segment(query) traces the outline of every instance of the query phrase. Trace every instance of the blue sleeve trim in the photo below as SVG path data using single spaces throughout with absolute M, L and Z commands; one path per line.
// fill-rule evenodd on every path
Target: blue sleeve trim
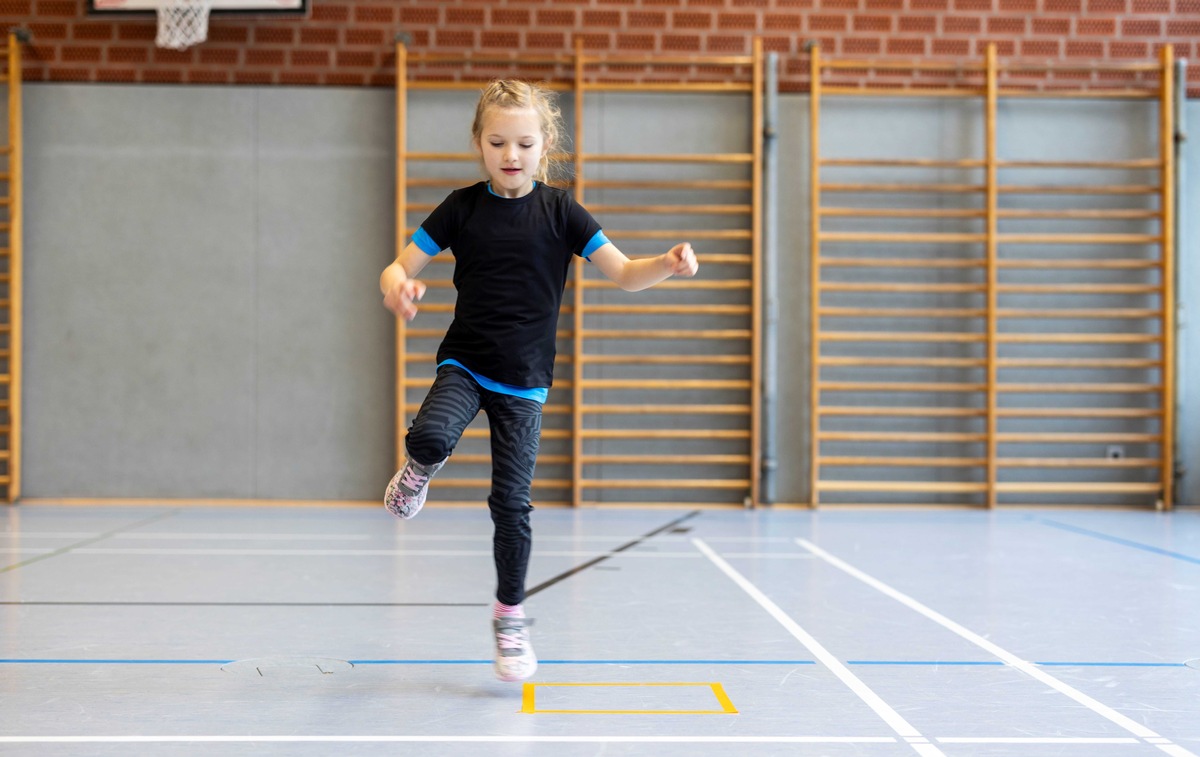
M 585 259 L 589 258 L 591 254 L 604 245 L 610 243 L 602 230 L 598 230 L 587 244 L 581 254 Z
M 442 249 L 429 235 L 423 227 L 419 227 L 413 235 L 411 241 L 419 247 L 422 251 L 431 256 L 436 256 Z

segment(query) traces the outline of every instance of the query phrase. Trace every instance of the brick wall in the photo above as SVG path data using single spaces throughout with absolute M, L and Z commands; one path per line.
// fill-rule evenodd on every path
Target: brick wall
M 568 52 L 578 37 L 590 53 L 696 55 L 749 53 L 754 36 L 783 57 L 783 89 L 796 92 L 807 89 L 806 43 L 816 41 L 832 56 L 947 60 L 977 59 L 989 42 L 997 44 L 1000 57 L 1075 62 L 1151 60 L 1163 44 L 1174 44 L 1177 56 L 1200 60 L 1200 0 L 443 0 L 313 0 L 309 18 L 214 16 L 207 42 L 182 52 L 156 48 L 154 17 L 88 16 L 86 0 L 0 0 L 0 25 L 27 28 L 34 37 L 25 50 L 25 81 L 390 86 L 394 84 L 393 40 L 399 31 L 410 34 L 414 51 L 548 54 Z M 1064 75 L 1044 80 L 1047 87 L 1072 88 L 1113 84 L 1112 78 Z M 1189 95 L 1200 98 L 1200 64 L 1191 64 Z M 915 72 L 904 75 L 913 82 L 922 76 Z

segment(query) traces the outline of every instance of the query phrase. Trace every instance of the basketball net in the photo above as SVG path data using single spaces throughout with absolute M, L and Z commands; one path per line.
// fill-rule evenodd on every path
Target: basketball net
M 182 50 L 204 41 L 207 36 L 208 20 L 211 7 L 211 0 L 162 0 L 157 10 L 158 28 L 156 44 L 160 47 Z

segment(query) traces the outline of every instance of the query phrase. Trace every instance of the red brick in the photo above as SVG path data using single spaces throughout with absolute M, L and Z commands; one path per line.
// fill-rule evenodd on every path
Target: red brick
M 244 71 L 241 70 L 233 72 L 234 82 L 238 84 L 248 84 L 255 85 L 270 84 L 274 83 L 275 75 L 269 71 Z M 319 9 L 320 4 L 316 5 Z
M 1171 14 L 1171 4 L 1170 0 L 1133 0 L 1133 13 Z
M 29 28 L 35 41 L 59 41 L 68 39 L 68 25 L 59 23 L 30 23 Z
M 28 17 L 33 15 L 32 7 L 32 0 L 0 0 L 0 16 L 15 16 Z
M 211 47 L 206 45 L 199 48 L 199 57 L 200 63 L 213 65 L 236 66 L 239 64 L 240 56 L 240 48 Z
M 1057 17 L 1053 18 L 1043 17 L 1034 17 L 1032 20 L 1032 30 L 1034 34 L 1041 34 L 1059 36 L 1068 36 L 1071 31 L 1071 19 L 1064 17 Z
M 341 3 L 327 2 L 323 0 L 320 2 L 311 3 L 311 13 L 313 21 L 347 22 L 350 17 L 350 9 L 348 5 Z
M 230 80 L 230 72 L 218 69 L 192 69 L 187 72 L 187 80 L 190 83 L 207 84 L 227 84 Z
M 890 32 L 892 27 L 892 20 L 891 16 L 883 15 L 855 15 L 852 20 L 852 27 L 854 32 Z
M 784 55 L 792 54 L 795 52 L 792 43 L 794 37 L 784 36 L 772 36 L 768 35 L 761 38 L 764 52 L 775 52 Z
M 474 32 L 467 30 L 452 30 L 438 29 L 435 34 L 436 41 L 435 43 L 437 47 L 445 47 L 470 48 L 475 46 L 475 36 Z
M 851 55 L 878 55 L 881 51 L 881 41 L 879 38 L 867 37 L 846 37 L 841 40 L 840 50 L 842 54 Z
M 800 14 L 792 13 L 768 13 L 764 15 L 764 29 L 772 31 L 800 31 L 803 27 L 803 18 Z
M 807 17 L 809 31 L 845 31 L 847 27 L 847 18 L 841 15 L 823 14 L 814 14 Z
M 504 48 L 516 50 L 520 47 L 520 36 L 518 32 L 514 31 L 488 31 L 486 30 L 481 33 L 481 47 L 488 48 Z
M 989 12 L 993 11 L 993 0 L 953 0 L 953 9 L 960 11 L 966 11 Z
M 706 30 L 712 27 L 713 18 L 711 13 L 699 12 L 674 12 L 671 18 L 672 28 L 677 29 L 689 29 Z
M 88 68 L 67 68 L 55 66 L 49 66 L 47 69 L 47 78 L 49 81 L 64 82 L 87 82 L 92 80 L 92 76 L 93 70 Z
M 367 80 L 365 75 L 335 72 L 327 74 L 323 76 L 323 82 L 328 85 L 335 86 L 364 86 Z
M 424 24 L 433 25 L 439 23 L 439 12 L 437 7 L 407 7 L 400 9 L 400 23 L 405 25 L 410 24 Z
M 87 23 L 78 23 L 73 25 L 71 32 L 72 37 L 76 40 L 103 41 L 113 39 L 115 28 L 109 24 Z
M 1006 39 L 992 39 L 982 38 L 975 40 L 976 54 L 980 56 L 985 55 L 988 45 L 995 45 L 997 56 L 1003 56 L 1010 57 L 1015 55 L 1015 41 Z
M 621 26 L 621 12 L 614 10 L 584 10 L 582 13 L 582 22 L 583 26 L 588 28 L 603 27 L 611 27 L 613 28 Z
M 145 23 L 133 23 L 121 24 L 117 29 L 118 40 L 126 41 L 155 41 L 157 34 L 157 26 L 152 22 Z
M 1031 57 L 1048 58 L 1059 57 L 1061 54 L 1060 43 L 1058 40 L 1022 40 L 1020 44 L 1021 55 Z
M 38 17 L 45 17 L 50 16 L 57 17 L 74 18 L 80 16 L 81 5 L 73 0 L 38 0 L 35 7 L 35 15 Z M 66 71 L 70 69 L 58 69 L 61 71 Z
M 1156 19 L 1127 19 L 1122 22 L 1121 29 L 1121 36 L 1126 37 L 1157 37 L 1162 35 L 1162 25 L 1160 21 Z
M 819 8 L 823 10 L 840 10 L 855 11 L 860 10 L 860 0 L 819 0 Z
M 1116 35 L 1116 20 L 1109 18 L 1105 19 L 1085 18 L 1076 19 L 1076 32 L 1078 35 L 1091 36 L 1100 36 L 1111 37 Z
M 141 81 L 148 83 L 159 83 L 168 84 L 183 83 L 183 69 L 160 69 L 156 68 L 143 71 L 141 75 Z
M 1079 13 L 1082 9 L 1082 0 L 1043 0 L 1043 11 L 1050 13 Z
M 1149 54 L 1147 44 L 1143 42 L 1134 42 L 1110 41 L 1109 51 L 1110 57 L 1127 59 L 1130 58 L 1147 58 Z
M 662 48 L 664 52 L 678 52 L 682 51 L 691 52 L 698 52 L 701 48 L 700 35 L 674 34 L 664 34 L 662 37 Z
M 990 17 L 987 21 L 987 33 L 991 34 L 1019 36 L 1025 34 L 1026 30 L 1026 19 L 1022 17 L 1013 17 Z
M 769 0 L 733 0 L 733 7 L 757 7 L 764 8 L 770 5 Z
M 1192 20 L 1167 20 L 1167 34 L 1174 36 L 1179 36 L 1200 37 L 1200 21 Z
M 249 38 L 249 29 L 245 26 L 235 26 L 219 21 L 216 23 L 210 22 L 208 33 L 208 42 L 212 42 L 232 44 L 245 44 Z
M 942 56 L 966 57 L 970 55 L 970 44 L 969 40 L 955 39 L 934 38 L 932 41 L 932 54 Z
M 667 13 L 660 11 L 642 11 L 630 11 L 627 16 L 627 20 L 629 28 L 645 28 L 662 29 L 666 27 L 667 21 Z
M 1021 13 L 1036 14 L 1038 11 L 1038 0 L 999 0 L 999 11 L 1009 13 Z
M 933 16 L 925 16 L 903 15 L 899 17 L 899 32 L 915 33 L 920 32 L 934 34 L 937 32 L 937 17 Z
M 1111 13 L 1115 14 L 1128 12 L 1127 0 L 1087 0 L 1087 11 L 1090 13 Z
M 749 38 L 744 35 L 725 35 L 715 34 L 709 36 L 706 41 L 706 50 L 710 52 L 732 54 L 744 54 L 749 52 Z
M 483 26 L 485 22 L 485 12 L 483 8 L 458 8 L 448 7 L 444 9 L 445 19 L 446 24 L 467 25 L 477 27 Z
M 1102 42 L 1096 41 L 1088 41 L 1068 40 L 1066 44 L 1066 56 L 1072 58 L 1079 58 L 1102 59 L 1104 56 L 1104 47 Z
M 246 65 L 255 66 L 282 66 L 284 63 L 284 51 L 271 49 L 269 50 L 252 48 L 245 51 L 245 61 Z
M 152 52 L 152 61 L 155 65 L 159 64 L 183 66 L 191 64 L 195 62 L 194 48 L 179 50 L 165 48 L 155 47 Z
M 891 55 L 920 56 L 926 55 L 926 40 L 923 38 L 903 38 L 891 37 L 886 40 L 886 54 Z
M 530 10 L 526 9 L 502 8 L 493 8 L 490 13 L 491 23 L 494 25 L 512 25 L 526 27 L 530 25 L 532 16 Z
M 254 44 L 258 45 L 269 44 L 295 45 L 295 31 L 293 27 L 269 26 L 259 26 L 254 28 Z
M 310 67 L 328 67 L 330 64 L 330 52 L 326 50 L 309 49 L 291 50 L 289 56 L 289 62 L 291 66 Z
M 121 69 L 103 68 L 96 71 L 95 81 L 102 83 L 132 83 L 137 81 L 137 71 L 133 69 Z
M 306 45 L 313 45 L 326 44 L 333 45 L 338 43 L 338 29 L 327 27 L 302 27 L 300 30 L 300 43 Z
M 378 47 L 382 47 L 386 45 L 384 31 L 380 29 L 349 28 L 345 30 L 345 43 L 348 45 L 354 45 Z M 337 31 L 332 29 L 328 31 Z
M 148 62 L 149 56 L 149 51 L 146 47 L 126 46 L 121 46 L 116 45 L 108 47 L 106 54 L 106 58 L 109 63 L 143 63 Z
M 1200 14 L 1200 0 L 1176 0 L 1176 13 L 1181 14 Z
M 655 50 L 657 45 L 657 37 L 652 34 L 618 34 L 616 39 L 617 45 L 617 49 L 624 51 L 632 51 L 651 52 Z
M 52 44 L 40 43 L 36 41 L 25 46 L 25 51 L 30 59 L 45 63 L 57 60 L 58 47 Z
M 566 47 L 565 34 L 562 32 L 537 32 L 531 31 L 526 33 L 526 46 L 531 48 L 561 50 Z
M 395 9 L 389 5 L 359 5 L 354 7 L 354 18 L 356 22 L 377 23 L 395 23 L 396 19 Z
M 283 85 L 298 86 L 316 85 L 320 83 L 320 75 L 315 72 L 301 72 L 285 71 L 280 73 L 279 78 L 279 83 Z
M 420 29 L 418 30 L 413 30 L 410 32 L 411 42 L 408 46 L 411 48 L 422 47 L 429 47 L 431 34 L 428 30 Z
M 980 32 L 982 23 L 981 18 L 977 17 L 959 16 L 947 16 L 942 18 L 943 30 L 945 33 L 956 34 L 976 34 Z
M 557 9 L 538 9 L 536 16 L 538 26 L 559 26 L 576 27 L 576 12 L 573 10 Z
M 378 65 L 377 57 L 373 52 L 359 51 L 350 51 L 340 50 L 336 53 L 335 60 L 335 64 L 338 68 L 351 67 L 362 67 L 373 68 Z
M 724 31 L 736 30 L 751 31 L 756 31 L 758 22 L 757 15 L 753 13 L 719 13 L 717 16 L 717 29 Z
M 580 40 L 585 49 L 594 50 L 602 50 L 609 49 L 611 45 L 611 41 L 609 35 L 605 33 L 577 33 L 572 35 L 571 43 L 573 46 L 576 40 Z
M 909 0 L 910 4 L 910 8 L 914 11 L 927 11 L 948 10 L 949 6 L 949 0 Z
M 393 70 L 388 72 L 379 72 L 371 74 L 368 78 L 368 86 L 388 88 L 394 88 L 396 85 L 396 75 Z
M 865 8 L 869 11 L 880 11 L 887 10 L 900 12 L 904 10 L 904 5 L 903 0 L 865 0 Z

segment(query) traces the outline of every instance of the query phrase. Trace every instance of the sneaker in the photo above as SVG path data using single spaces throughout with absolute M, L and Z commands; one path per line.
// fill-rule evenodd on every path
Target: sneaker
M 492 619 L 496 642 L 494 669 L 497 676 L 501 681 L 514 682 L 525 680 L 533 675 L 537 667 L 537 660 L 530 642 L 528 629 L 533 623 L 532 619 L 508 616 Z
M 384 505 L 389 512 L 402 519 L 411 519 L 418 513 L 425 503 L 430 479 L 445 465 L 448 458 L 432 465 L 423 465 L 411 459 L 407 459 L 404 467 L 399 470 L 391 480 L 385 492 Z

